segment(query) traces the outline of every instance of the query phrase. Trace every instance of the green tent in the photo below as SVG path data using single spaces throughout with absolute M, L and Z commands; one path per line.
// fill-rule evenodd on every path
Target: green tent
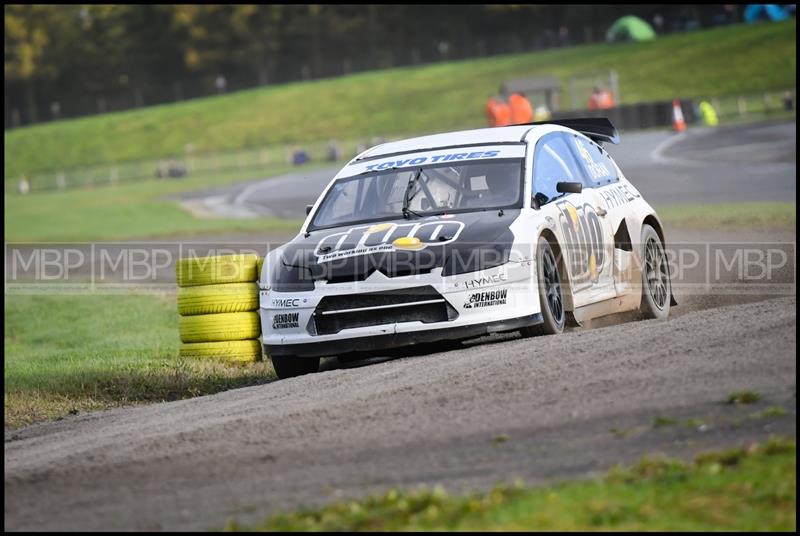
M 630 41 L 643 41 L 655 39 L 656 34 L 652 27 L 647 22 L 640 18 L 635 16 L 623 16 L 614 23 L 608 30 L 606 36 L 607 41 L 611 42 Z

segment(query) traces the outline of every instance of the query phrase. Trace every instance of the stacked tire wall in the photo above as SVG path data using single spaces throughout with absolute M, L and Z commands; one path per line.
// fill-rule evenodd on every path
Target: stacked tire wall
M 236 362 L 250 363 L 263 360 L 260 341 L 259 292 L 257 283 L 263 259 L 256 255 L 246 254 L 180 259 L 176 266 L 176 276 L 178 287 L 179 330 L 182 343 L 179 356 L 186 358 L 216 358 Z

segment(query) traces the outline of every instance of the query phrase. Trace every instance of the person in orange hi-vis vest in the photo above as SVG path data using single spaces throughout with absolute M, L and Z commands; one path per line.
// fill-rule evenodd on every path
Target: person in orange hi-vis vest
M 500 101 L 493 95 L 489 95 L 489 96 L 486 102 L 485 111 L 487 122 L 489 126 L 493 127 L 497 126 L 497 107 Z
M 533 108 L 527 98 L 522 93 L 513 93 L 509 98 L 509 103 L 511 110 L 511 124 L 519 124 L 528 123 L 533 121 Z
M 497 127 L 512 125 L 512 112 L 509 104 L 501 100 L 497 106 L 496 116 L 497 118 Z
M 506 126 L 511 124 L 511 110 L 506 102 L 496 96 L 492 95 L 487 101 L 486 106 L 486 114 L 489 125 L 493 127 Z
M 612 93 L 611 92 L 598 86 L 595 86 L 589 99 L 588 106 L 589 110 L 614 108 L 615 104 Z

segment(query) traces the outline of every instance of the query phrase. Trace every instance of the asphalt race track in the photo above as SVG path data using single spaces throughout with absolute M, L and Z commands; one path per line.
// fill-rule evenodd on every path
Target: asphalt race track
M 682 134 L 675 134 L 663 130 L 622 134 L 620 145 L 605 145 L 629 180 L 633 182 L 651 204 L 715 203 L 741 201 L 772 201 L 793 200 L 796 195 L 795 181 L 796 159 L 796 125 L 792 120 L 727 126 L 716 128 L 693 128 Z M 258 181 L 184 194 L 180 198 L 189 209 L 204 213 L 244 217 L 256 215 L 300 219 L 304 218 L 306 205 L 312 203 L 342 166 L 302 170 L 286 175 Z
M 766 439 L 770 434 L 796 436 L 796 272 L 793 262 L 776 275 L 777 290 L 765 290 L 734 275 L 708 282 L 696 274 L 687 276 L 672 317 L 665 321 L 637 321 L 570 331 L 559 336 L 524 339 L 515 334 L 496 335 L 454 347 L 410 349 L 399 356 L 374 356 L 373 361 L 345 365 L 331 358 L 317 374 L 182 401 L 84 414 L 5 433 L 5 530 L 203 530 L 224 525 L 229 518 L 251 523 L 279 509 L 318 504 L 396 487 L 441 484 L 453 492 L 482 488 L 518 477 L 531 484 L 586 477 L 655 452 L 688 457 L 700 451 Z M 652 204 L 796 199 L 795 124 L 783 122 L 690 131 L 686 136 L 654 131 L 623 136 L 622 145 L 610 149 L 629 177 Z M 216 197 L 217 206 L 236 207 L 237 196 L 245 210 L 264 214 L 283 206 L 296 218 L 331 173 L 308 174 L 308 196 L 288 187 L 288 179 L 276 179 L 193 196 L 194 201 Z M 710 233 L 675 232 L 677 241 L 788 243 L 793 257 L 796 233 L 732 233 L 723 229 Z M 729 394 L 742 388 L 759 392 L 764 399 L 755 405 L 739 407 L 724 403 Z M 783 407 L 788 415 L 766 418 L 756 414 L 770 405 Z M 654 427 L 656 417 L 675 418 L 675 426 Z M 703 426 L 686 426 L 688 419 L 701 419 Z

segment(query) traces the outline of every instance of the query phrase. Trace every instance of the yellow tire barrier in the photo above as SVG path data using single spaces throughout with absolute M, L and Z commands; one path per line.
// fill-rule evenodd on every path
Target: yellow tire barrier
M 179 288 L 177 300 L 178 310 L 181 315 L 194 315 L 254 311 L 258 310 L 259 302 L 259 292 L 257 283 L 236 283 L 187 287 Z
M 232 255 L 196 258 L 187 258 L 179 259 L 176 264 L 176 277 L 178 285 L 184 287 L 203 285 L 222 284 L 245 282 L 252 282 L 258 280 L 257 267 L 259 256 L 254 254 L 242 254 L 240 255 Z
M 257 265 L 257 269 L 256 280 L 260 280 L 261 275 L 264 262 L 265 258 L 263 257 L 259 257 Z
M 207 342 L 182 344 L 179 353 L 180 357 L 189 359 L 216 358 L 237 362 L 250 363 L 262 360 L 262 354 L 261 345 L 258 340 L 243 340 L 241 341 Z
M 239 312 L 237 313 L 224 313 L 189 316 L 181 316 L 179 320 L 179 331 L 182 342 L 187 343 L 225 341 L 234 341 L 259 338 L 260 334 L 260 321 L 259 314 L 255 312 Z

